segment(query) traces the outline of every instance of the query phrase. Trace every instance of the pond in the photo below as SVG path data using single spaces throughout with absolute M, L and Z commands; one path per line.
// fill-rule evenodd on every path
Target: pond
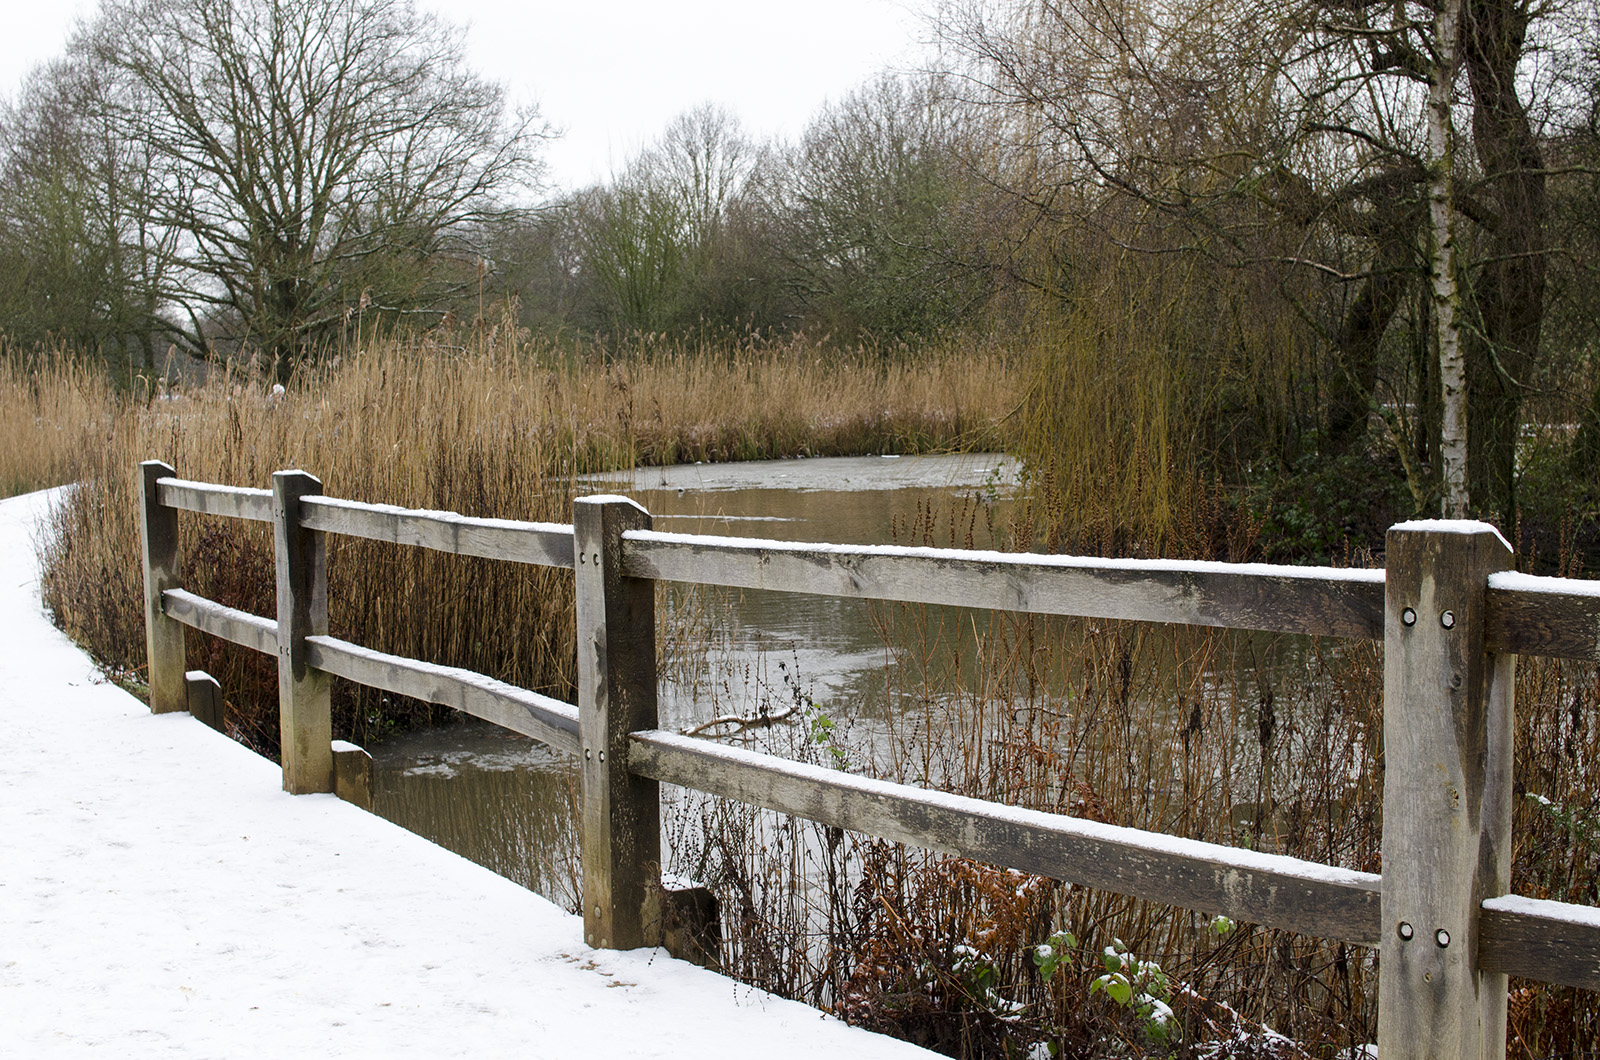
M 718 535 L 858 544 L 893 542 L 997 548 L 1020 470 L 1015 460 L 994 453 L 944 456 L 828 458 L 650 468 L 591 480 L 595 492 L 625 492 L 651 511 L 657 529 Z M 792 721 L 850 717 L 855 738 L 870 742 L 890 708 L 885 670 L 902 661 L 886 640 L 881 618 L 863 601 L 753 591 L 737 592 L 666 585 L 657 594 L 662 615 L 660 711 L 663 727 L 729 738 L 801 704 L 813 716 Z M 560 902 L 572 905 L 577 864 L 570 824 L 576 781 L 569 759 L 487 723 L 467 720 L 405 735 L 375 747 L 375 810 L 385 817 Z
M 657 589 L 661 727 L 914 782 L 981 790 L 987 796 L 1235 843 L 1282 848 L 1286 836 L 1317 831 L 1330 850 L 1359 848 L 1371 822 L 1348 816 L 1351 801 L 1375 774 L 1375 668 L 1346 666 L 1344 646 L 1301 637 L 1021 616 L 992 612 L 662 583 Z M 768 539 L 1005 548 L 1019 469 L 1005 457 L 987 455 L 830 459 L 653 468 L 592 481 L 595 492 L 625 492 L 651 511 L 657 529 Z M 575 772 L 567 758 L 486 723 L 465 719 L 374 747 L 376 812 L 569 907 L 576 905 Z M 1314 806 L 1327 820 L 1307 823 Z

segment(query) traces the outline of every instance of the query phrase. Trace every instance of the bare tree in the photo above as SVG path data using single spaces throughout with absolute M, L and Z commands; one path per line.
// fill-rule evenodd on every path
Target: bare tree
M 573 196 L 568 205 L 578 237 L 580 252 L 580 279 L 587 292 L 587 322 L 595 327 L 627 332 L 665 330 L 676 322 L 687 264 L 686 224 L 680 203 L 645 182 L 626 175 L 608 185 L 594 187 Z
M 176 268 L 162 289 L 163 305 L 179 314 L 172 326 L 193 349 L 225 339 L 259 348 L 287 367 L 337 336 L 358 299 L 395 316 L 427 311 L 453 286 L 470 276 L 471 233 L 538 175 L 535 150 L 544 132 L 531 115 L 509 116 L 502 90 L 466 68 L 460 32 L 402 0 L 113 0 L 74 43 L 76 53 L 103 66 L 112 82 L 103 113 L 125 141 L 149 146 L 152 179 L 140 205 L 152 224 L 176 235 Z
M 1282 275 L 1280 291 L 1327 355 L 1312 371 L 1326 442 L 1336 453 L 1362 448 L 1368 422 L 1381 422 L 1409 467 L 1418 503 L 1448 483 L 1451 510 L 1464 510 L 1468 485 L 1478 508 L 1511 516 L 1520 403 L 1538 366 L 1547 208 L 1541 155 L 1527 100 L 1541 90 L 1540 75 L 1518 66 L 1554 8 L 1524 0 L 1469 0 L 1398 4 L 1373 0 L 1296 0 L 1292 3 L 1128 0 L 978 2 L 948 6 L 939 25 L 971 98 L 1006 113 L 1007 140 L 1018 146 L 1008 179 L 1051 225 L 1099 225 L 1097 237 L 1132 252 L 1196 255 L 1218 268 L 1272 270 Z M 1430 364 L 1395 355 L 1412 344 L 1385 339 L 1409 303 L 1412 334 L 1430 336 Z
M 994 266 L 985 247 L 998 198 L 976 171 L 979 137 L 962 109 L 944 95 L 936 77 L 884 76 L 821 110 L 787 158 L 769 198 L 769 209 L 782 217 L 786 231 L 781 250 L 790 260 L 799 292 L 813 321 L 848 335 L 863 333 L 882 339 L 910 339 L 958 324 L 987 302 L 996 287 Z
M 173 234 L 150 224 L 140 205 L 151 184 L 151 152 L 147 143 L 127 140 L 103 120 L 105 83 L 102 69 L 79 58 L 62 58 L 34 70 L 18 99 L 0 111 L 0 252 L 8 261 L 0 276 L 0 318 L 12 338 L 26 344 L 54 339 L 85 349 L 99 349 L 110 363 L 130 360 L 144 369 L 153 366 L 156 343 L 167 330 L 158 312 L 161 287 L 173 261 Z
M 765 152 L 744 133 L 733 114 L 708 103 L 676 117 L 652 146 L 642 152 L 608 183 L 577 193 L 567 204 L 581 248 L 579 272 L 587 292 L 585 322 L 600 328 L 642 331 L 749 326 L 755 276 L 750 272 L 743 220 L 748 188 Z
M 1434 13 L 1427 110 L 1428 144 L 1428 196 L 1432 238 L 1429 257 L 1442 396 L 1440 436 L 1444 513 L 1456 518 L 1466 517 L 1469 507 L 1466 367 L 1462 351 L 1459 320 L 1460 302 L 1455 263 L 1455 141 L 1454 102 L 1461 0 L 1440 0 Z
M 639 159 L 634 168 L 636 178 L 648 183 L 673 202 L 685 228 L 685 241 L 692 245 L 708 245 L 715 240 L 717 231 L 743 190 L 758 161 L 760 150 L 742 130 L 737 117 L 718 105 L 705 103 L 672 120 L 656 144 Z

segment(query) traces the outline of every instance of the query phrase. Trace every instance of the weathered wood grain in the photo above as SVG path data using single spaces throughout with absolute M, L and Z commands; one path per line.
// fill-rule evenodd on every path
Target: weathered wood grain
M 1048 613 L 1178 622 L 1371 639 L 1381 638 L 1382 571 L 1310 571 L 1305 568 L 1240 565 L 1233 571 L 1212 570 L 1217 565 L 1154 561 L 1141 566 L 1088 559 L 1023 555 L 1000 562 L 1012 577 L 1025 578 L 1029 563 L 1041 565 L 1037 587 L 1012 594 L 1018 603 L 988 602 L 973 605 L 1028 611 L 1027 597 L 1058 601 Z M 551 566 L 572 567 L 570 525 L 467 517 L 456 514 L 318 497 L 303 504 L 302 523 L 308 528 L 466 555 Z M 896 597 L 888 586 L 874 592 L 870 577 L 857 586 L 849 552 L 826 546 L 755 541 L 730 550 L 725 539 L 705 538 L 693 545 L 689 535 L 645 534 L 629 544 L 626 559 L 636 576 L 795 591 L 821 591 L 807 569 L 794 570 L 790 560 L 841 568 L 830 594 L 934 603 L 963 603 L 971 594 L 951 590 L 938 598 Z M 1600 583 L 1516 575 L 1516 585 L 1489 586 L 1485 640 L 1491 652 L 1600 660 Z M 158 500 L 164 506 L 218 516 L 270 522 L 272 492 L 165 477 L 158 482 Z M 959 550 L 905 549 L 914 564 L 946 568 L 949 562 L 932 554 L 962 555 Z M 898 550 L 857 551 L 878 567 Z M 1134 604 L 1138 612 L 1111 606 L 1114 597 Z M 1080 602 L 1084 594 L 1106 601 L 1100 608 Z M 916 580 L 910 564 L 901 563 L 902 577 Z
M 272 495 L 270 490 L 243 488 L 165 477 L 158 482 L 158 495 L 162 504 L 170 507 L 209 515 L 263 522 L 272 522 Z
M 259 652 L 275 656 L 279 650 L 276 621 L 225 606 L 181 589 L 174 589 L 163 592 L 162 603 L 164 614 L 184 625 Z
M 466 517 L 451 512 L 416 510 L 318 496 L 302 503 L 301 525 L 311 529 L 426 548 L 448 553 L 531 564 L 571 568 L 573 564 L 572 527 L 560 524 Z
M 364 748 L 346 741 L 335 740 L 331 748 L 334 762 L 335 790 L 337 797 L 369 812 L 373 812 L 374 765 L 370 754 Z
M 581 758 L 579 763 L 582 799 L 580 837 L 585 938 L 592 947 L 626 949 L 656 944 L 648 902 L 651 889 L 659 885 L 660 863 L 659 789 L 656 782 L 628 770 L 629 732 L 654 728 L 657 722 L 654 582 L 625 576 L 621 561 L 623 531 L 650 527 L 650 515 L 635 503 L 620 497 L 586 497 L 574 502 L 574 551 Z
M 1480 922 L 1479 967 L 1485 970 L 1600 992 L 1600 909 L 1558 902 L 1507 896 L 1484 902 Z
M 633 733 L 629 767 L 642 775 L 871 835 L 1122 894 L 1363 945 L 1373 945 L 1378 938 L 1379 878 L 1374 875 L 1319 865 L 1292 858 L 1188 840 L 849 775 L 832 770 L 656 730 Z
M 579 752 L 579 726 L 576 706 L 507 684 L 470 670 L 448 667 L 374 651 L 330 636 L 314 636 L 307 639 L 309 663 L 320 670 L 357 683 L 457 709 L 532 738 L 574 756 Z
M 1485 639 L 1487 650 L 1497 653 L 1600 660 L 1600 582 L 1571 579 L 1535 577 L 1507 572 L 1491 575 L 1487 597 Z
M 188 700 L 188 709 L 191 716 L 219 732 L 224 732 L 224 704 L 219 681 L 204 671 L 194 670 L 187 672 L 185 676 Z
M 301 498 L 321 493 L 321 482 L 301 471 L 281 471 L 273 474 L 273 516 L 277 601 L 280 743 L 284 790 L 295 794 L 333 791 L 334 780 L 331 748 L 331 705 L 329 676 L 309 663 L 306 638 L 328 633 L 327 560 L 323 533 L 300 525 Z
M 159 499 L 158 480 L 175 474 L 170 465 L 157 461 L 146 461 L 139 466 L 137 476 L 140 511 L 141 548 L 147 654 L 147 679 L 152 713 L 161 713 L 188 710 L 184 627 L 166 616 L 162 609 L 162 594 L 180 584 L 181 564 L 176 510 L 162 504 Z
M 654 941 L 661 925 L 657 781 L 676 783 L 854 830 L 1094 887 L 1384 949 L 1379 1031 L 1386 1057 L 1495 1056 L 1503 1036 L 1505 975 L 1600 990 L 1600 911 L 1497 895 L 1508 877 L 1513 654 L 1600 659 L 1600 583 L 1529 577 L 1504 571 L 1508 556 L 1493 534 L 1402 529 L 1389 543 L 1389 573 L 1357 571 L 1167 562 L 1144 563 L 906 548 L 857 548 L 656 534 L 642 509 L 616 497 L 581 500 L 577 526 L 493 520 L 323 498 L 317 480 L 297 472 L 274 476 L 274 492 L 181 481 L 166 464 L 146 462 L 140 480 L 152 701 L 221 724 L 217 682 L 200 672 L 181 673 L 184 625 L 280 658 L 280 684 L 291 688 L 285 722 L 285 788 L 356 792 L 362 776 L 359 748 L 336 759 L 326 739 L 327 783 L 314 753 L 295 752 L 303 776 L 291 779 L 290 744 L 317 744 L 317 706 L 329 674 L 454 707 L 580 756 L 584 773 L 585 928 L 592 945 L 623 947 Z M 655 579 L 857 597 L 1386 640 L 1385 878 L 890 784 L 655 731 L 653 586 Z M 579 583 L 580 708 L 467 671 L 374 652 L 326 635 L 326 531 L 463 554 L 576 569 Z M 280 601 L 278 622 L 222 606 L 176 587 L 178 509 L 277 524 Z M 181 693 L 163 692 L 175 657 Z
M 1382 853 L 1382 959 L 1379 977 L 1378 1047 L 1385 1060 L 1487 1060 L 1504 1056 L 1507 993 L 1506 975 L 1481 969 L 1478 950 L 1482 901 L 1506 893 L 1510 876 L 1514 655 L 1486 655 L 1484 631 L 1488 578 L 1511 565 L 1512 554 L 1499 534 L 1488 524 L 1421 522 L 1391 527 L 1386 540 L 1387 579 L 1383 732 L 1385 754 Z
M 735 539 L 636 531 L 625 535 L 623 567 L 629 576 L 737 587 L 1101 618 L 1135 620 L 1372 639 L 1382 637 L 1383 571 L 1165 561 L 1116 561 L 1091 558 L 881 546 L 866 548 Z

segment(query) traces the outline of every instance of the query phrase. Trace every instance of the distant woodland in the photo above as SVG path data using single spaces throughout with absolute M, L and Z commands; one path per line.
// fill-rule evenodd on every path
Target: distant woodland
M 379 336 L 499 330 L 621 352 L 648 341 L 728 351 L 803 334 L 817 345 L 912 361 L 932 345 L 1003 344 L 1027 359 L 1031 384 L 1017 416 L 1023 453 L 1086 497 L 1133 468 L 1194 490 L 1244 491 L 1266 536 L 1326 556 L 1375 520 L 1418 513 L 1471 512 L 1567 540 L 1587 519 L 1600 469 L 1600 10 L 1594 0 L 1435 0 L 1431 4 L 1330 0 L 951 0 L 928 23 L 939 57 L 921 71 L 886 73 L 820 111 L 796 142 L 762 142 L 714 104 L 683 113 L 604 184 L 554 192 L 542 183 L 540 157 L 551 131 L 468 65 L 457 29 L 401 0 L 107 0 L 54 61 L 38 68 L 0 114 L 0 322 L 11 358 L 62 346 L 92 354 L 120 381 L 163 371 L 171 356 L 252 361 L 281 378 Z

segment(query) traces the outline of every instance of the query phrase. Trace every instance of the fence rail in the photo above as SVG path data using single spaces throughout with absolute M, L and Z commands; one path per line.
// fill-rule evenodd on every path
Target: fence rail
M 317 496 L 303 502 L 302 526 L 308 529 L 422 547 L 446 553 L 538 565 L 572 568 L 572 527 L 555 524 L 466 517 L 453 513 L 408 509 L 385 505 L 373 505 Z
M 1383 627 L 1383 571 L 1171 561 L 1109 560 L 1077 557 L 892 546 L 840 546 L 636 531 L 625 534 L 625 572 L 631 577 L 858 598 L 1109 619 L 1124 619 L 1342 637 L 1381 638 Z
M 431 703 L 448 706 L 532 738 L 574 756 L 580 750 L 577 708 L 559 700 L 507 684 L 469 670 L 438 665 L 383 653 L 328 636 L 308 637 L 310 664 L 337 677 Z
M 661 939 L 658 782 L 672 783 L 884 838 L 1172 905 L 1381 949 L 1378 1043 L 1384 1057 L 1504 1056 L 1506 974 L 1600 990 L 1600 909 L 1509 896 L 1513 669 L 1516 653 L 1600 660 L 1600 583 L 1511 573 L 1509 546 L 1485 523 L 1400 523 L 1388 533 L 1388 571 L 1044 556 L 944 549 L 800 544 L 655 532 L 648 513 L 623 497 L 579 498 L 571 525 L 475 518 L 323 497 L 318 480 L 301 472 L 279 472 L 270 491 L 183 481 L 165 464 L 141 465 L 148 643 L 153 710 L 184 709 L 183 630 L 189 627 L 279 658 L 285 789 L 331 791 L 326 682 L 333 676 L 463 710 L 576 756 L 580 766 L 584 928 L 592 946 L 627 948 Z M 653 584 L 661 580 L 850 597 L 1381 640 L 1384 644 L 1386 773 L 1382 876 L 868 779 L 657 729 Z M 569 704 L 469 671 L 386 654 L 330 636 L 326 626 L 326 533 L 575 571 L 579 644 L 579 704 Z M 277 620 L 247 614 L 188 593 L 179 586 L 175 511 L 273 522 L 279 593 Z
M 1224 913 L 1236 919 L 1369 946 L 1379 944 L 1379 876 L 1282 856 L 1175 837 L 881 781 L 666 732 L 633 733 L 630 766 L 645 776 L 887 839 L 1166 904 Z

